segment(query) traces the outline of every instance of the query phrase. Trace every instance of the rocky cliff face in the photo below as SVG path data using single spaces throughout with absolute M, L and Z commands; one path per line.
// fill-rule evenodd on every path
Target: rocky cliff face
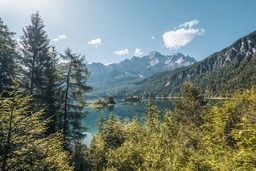
M 250 60 L 256 52 L 256 32 L 254 32 L 238 40 L 230 46 L 226 48 L 219 52 L 217 52 L 213 54 L 204 60 L 198 63 L 193 66 L 194 73 L 195 75 L 205 73 L 203 72 L 209 71 L 220 68 L 225 67 L 232 64 L 239 64 L 241 61 L 246 60 Z
M 168 96 L 178 93 L 182 83 L 189 80 L 210 91 L 216 91 L 216 89 L 221 88 L 231 89 L 236 85 L 231 85 L 228 87 L 225 83 L 243 84 L 243 82 L 250 84 L 252 84 L 240 78 L 245 76 L 240 74 L 244 69 L 248 73 L 256 69 L 256 66 L 253 64 L 256 52 L 256 32 L 253 33 L 241 38 L 235 42 L 230 46 L 222 50 L 211 55 L 205 59 L 199 62 L 184 68 L 177 69 L 173 71 L 162 73 L 146 79 L 139 84 L 136 94 L 140 94 L 142 96 Z M 250 74 L 246 77 L 252 77 Z M 236 80 L 241 80 L 240 82 Z

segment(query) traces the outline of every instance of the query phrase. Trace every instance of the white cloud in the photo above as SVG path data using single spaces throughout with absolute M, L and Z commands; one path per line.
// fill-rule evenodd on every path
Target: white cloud
M 191 28 L 199 23 L 199 21 L 195 19 L 194 19 L 190 21 L 188 21 L 179 25 L 180 28 L 186 27 Z
M 124 50 L 119 50 L 112 52 L 115 54 L 120 56 L 124 55 L 129 54 L 129 53 L 128 49 L 122 49 Z
M 53 39 L 54 42 L 57 42 L 61 40 L 65 40 L 67 37 L 67 36 L 63 34 L 64 35 L 58 35 L 54 38 Z
M 154 41 L 155 37 L 155 36 L 151 36 L 151 37 Z
M 134 54 L 136 56 L 141 57 L 143 54 L 142 49 L 140 48 L 136 48 Z
M 189 21 L 179 25 L 179 29 L 177 29 L 165 32 L 162 36 L 163 37 L 164 45 L 165 47 L 170 49 L 170 50 L 174 49 L 178 49 L 185 46 L 191 42 L 193 42 L 192 41 L 196 35 L 203 35 L 205 31 L 204 29 L 194 28 L 192 27 L 199 23 L 196 19 Z
M 102 41 L 100 38 L 95 38 L 97 39 L 93 39 L 88 42 L 88 44 L 93 46 L 96 47 L 100 46 Z

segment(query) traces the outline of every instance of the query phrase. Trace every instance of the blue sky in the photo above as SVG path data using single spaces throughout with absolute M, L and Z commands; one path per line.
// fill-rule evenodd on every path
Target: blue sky
M 239 38 L 256 30 L 255 0 L 0 0 L 0 16 L 9 27 L 10 30 L 16 32 L 16 40 L 22 34 L 22 30 L 26 25 L 30 24 L 30 15 L 38 10 L 44 21 L 47 32 L 52 45 L 55 45 L 59 52 L 63 52 L 65 48 L 70 47 L 75 52 L 85 55 L 89 63 L 94 62 L 101 62 L 106 64 L 120 61 L 133 56 L 142 56 L 147 54 L 152 51 L 158 51 L 163 54 L 172 54 L 178 52 L 195 57 L 198 61 L 222 49 L 229 45 Z

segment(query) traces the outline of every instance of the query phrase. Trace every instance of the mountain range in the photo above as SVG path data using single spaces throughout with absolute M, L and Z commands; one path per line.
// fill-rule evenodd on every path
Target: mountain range
M 239 39 L 229 46 L 213 54 L 198 62 L 196 62 L 194 58 L 178 53 L 174 55 L 168 55 L 166 56 L 154 51 L 148 55 L 141 58 L 135 57 L 129 60 L 125 60 L 118 64 L 112 64 L 108 66 L 101 64 L 93 64 L 89 66 L 89 69 L 92 73 L 91 81 L 105 85 L 104 81 L 107 82 L 107 89 L 102 89 L 101 94 L 107 96 L 118 96 L 122 97 L 135 95 L 143 97 L 161 97 L 176 96 L 179 94 L 181 85 L 186 81 L 190 81 L 192 82 L 202 89 L 210 96 L 226 95 L 237 90 L 248 88 L 256 84 L 256 31 L 255 31 Z
M 122 87 L 128 84 L 131 85 L 157 73 L 173 70 L 182 67 L 190 65 L 197 61 L 192 57 L 183 55 L 182 53 L 178 53 L 171 55 L 163 55 L 156 51 L 153 51 L 148 54 L 142 57 L 137 57 L 135 56 L 130 59 L 125 59 L 125 60 L 115 64 L 105 65 L 101 63 L 96 63 L 88 64 L 88 69 L 91 74 L 89 80 L 88 78 L 88 83 L 94 86 L 94 91 L 89 95 L 100 96 L 106 96 L 115 89 L 118 90 Z
M 182 84 L 186 81 L 191 81 L 203 90 L 210 96 L 215 96 L 228 94 L 235 91 L 252 87 L 250 86 L 256 85 L 256 73 L 255 75 L 256 67 L 256 33 L 255 31 L 243 37 L 234 42 L 233 44 L 226 48 L 222 50 L 211 55 L 203 60 L 186 67 L 180 68 L 175 70 L 162 73 L 149 77 L 140 82 L 136 84 L 136 88 L 127 91 L 126 93 L 130 94 L 134 94 L 145 97 L 150 96 L 159 96 L 163 97 L 170 96 L 176 96 L 180 92 L 180 88 Z

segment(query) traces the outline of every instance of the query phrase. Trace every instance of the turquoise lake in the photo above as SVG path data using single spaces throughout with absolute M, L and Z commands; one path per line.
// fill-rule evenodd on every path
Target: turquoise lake
M 111 112 L 112 113 L 116 115 L 121 119 L 123 119 L 127 118 L 131 120 L 134 116 L 137 116 L 142 123 L 144 119 L 144 114 L 146 110 L 146 106 L 148 101 L 147 99 L 144 99 L 139 102 L 125 102 L 120 99 L 115 99 L 116 104 L 112 106 L 108 106 L 100 108 L 88 107 L 85 108 L 87 115 L 82 121 L 83 124 L 88 128 L 87 133 L 92 133 L 97 132 L 98 128 L 97 127 L 97 121 L 100 115 L 102 115 L 106 120 Z M 162 112 L 166 110 L 172 111 L 173 110 L 173 106 L 171 100 L 172 99 L 154 99 L 154 102 L 160 112 Z M 94 100 L 92 99 L 88 99 L 87 102 L 88 104 L 92 104 Z

